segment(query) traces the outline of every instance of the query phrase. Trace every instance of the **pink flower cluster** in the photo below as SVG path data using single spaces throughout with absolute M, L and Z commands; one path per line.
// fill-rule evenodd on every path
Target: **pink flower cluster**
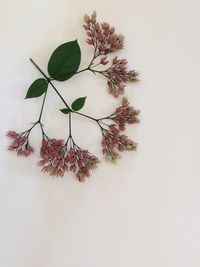
M 8 146 L 8 150 L 12 151 L 16 151 L 18 156 L 28 156 L 34 152 L 34 148 L 29 144 L 28 135 L 29 132 L 25 132 L 21 134 L 19 134 L 14 131 L 8 131 L 6 135 L 11 139 L 12 139 L 12 143 Z
M 107 155 L 106 156 L 106 159 L 114 163 L 115 163 L 120 156 L 118 152 L 126 151 L 136 150 L 137 144 L 131 140 L 125 135 L 121 135 L 117 125 L 113 124 L 111 124 L 110 126 L 109 124 L 109 129 L 105 129 L 105 128 L 102 130 L 103 136 L 102 144 L 103 148 L 103 154 Z
M 130 106 L 127 98 L 123 96 L 122 101 L 122 105 L 116 109 L 116 111 L 111 115 L 104 119 L 112 120 L 114 122 L 113 123 L 109 125 L 105 123 L 101 120 L 100 125 L 102 132 L 103 138 L 102 142 L 103 150 L 103 154 L 107 155 L 106 156 L 106 159 L 110 161 L 115 163 L 120 156 L 121 155 L 117 152 L 136 150 L 137 146 L 137 143 L 129 139 L 126 135 L 122 134 L 120 134 L 120 132 L 125 130 L 125 126 L 126 124 L 130 124 L 139 123 L 139 118 L 138 120 L 137 116 L 139 113 L 139 111 L 134 109 L 134 107 Z
M 110 26 L 108 23 L 103 23 L 99 24 L 96 19 L 96 11 L 91 16 L 85 15 L 84 20 L 85 24 L 83 26 L 87 32 L 88 38 L 87 43 L 94 46 L 94 57 L 89 67 L 91 71 L 100 73 L 108 79 L 107 83 L 109 92 L 111 94 L 115 97 L 120 97 L 118 96 L 124 94 L 125 85 L 129 82 L 134 82 L 138 81 L 138 73 L 134 70 L 127 70 L 127 59 L 119 59 L 116 57 L 112 60 L 111 67 L 104 71 L 95 69 L 93 68 L 99 65 L 106 65 L 110 62 L 107 57 L 107 54 L 123 48 L 124 42 L 124 36 L 115 34 L 115 28 Z M 94 66 L 94 60 L 99 56 L 104 56 L 100 60 L 100 62 Z
M 135 109 L 134 107 L 130 106 L 128 101 L 127 98 L 123 97 L 122 100 L 122 106 L 118 107 L 115 112 L 113 116 L 111 117 L 112 119 L 117 125 L 119 129 L 119 130 L 124 131 L 125 129 L 125 125 L 128 124 L 132 124 L 139 123 L 139 120 L 137 116 L 139 115 L 140 111 Z
M 110 26 L 109 24 L 104 22 L 104 23 L 99 24 L 96 19 L 96 12 L 92 12 L 94 13 L 90 16 L 86 15 L 84 16 L 84 20 L 85 24 L 83 26 L 84 28 L 87 32 L 88 37 L 87 42 L 89 45 L 93 45 L 95 48 L 96 55 L 94 56 L 100 55 L 104 55 L 115 51 L 123 48 L 124 39 L 123 35 L 119 34 L 119 35 L 115 33 L 115 28 Z
M 112 66 L 107 70 L 105 72 L 104 70 L 102 74 L 108 78 L 108 82 L 107 82 L 109 93 L 116 97 L 120 97 L 118 96 L 124 94 L 125 84 L 129 82 L 134 82 L 138 81 L 138 77 L 137 79 L 138 74 L 136 71 L 132 70 L 128 71 L 127 68 L 127 60 L 125 59 L 119 59 L 116 57 L 115 57 L 112 62 Z
M 87 150 L 83 150 L 73 143 L 73 147 L 67 150 L 67 145 L 64 144 L 63 140 L 48 139 L 43 140 L 41 149 L 40 153 L 41 159 L 38 163 L 39 166 L 42 166 L 42 171 L 48 173 L 53 176 L 58 176 L 62 177 L 66 171 L 70 170 L 76 174 L 76 178 L 81 182 L 85 181 L 85 178 L 90 176 L 90 170 L 95 169 L 99 161 L 96 156 L 90 154 Z

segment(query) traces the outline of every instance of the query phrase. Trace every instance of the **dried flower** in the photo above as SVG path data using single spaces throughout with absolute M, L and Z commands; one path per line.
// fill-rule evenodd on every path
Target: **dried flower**
M 115 28 L 110 26 L 109 24 L 104 22 L 104 23 L 99 24 L 96 20 L 96 12 L 93 12 L 93 13 L 90 18 L 88 15 L 84 15 L 84 20 L 85 24 L 83 26 L 86 31 L 87 31 L 87 35 L 88 37 L 87 42 L 89 45 L 93 45 L 95 47 L 96 55 L 105 55 L 107 54 L 123 48 L 124 39 L 123 35 L 115 33 Z
M 132 124 L 139 123 L 139 120 L 137 116 L 139 115 L 140 111 L 135 109 L 134 107 L 130 106 L 129 105 L 128 99 L 125 97 L 123 98 L 122 99 L 122 106 L 118 107 L 115 112 L 113 116 L 111 117 L 114 122 L 118 125 L 119 129 L 119 130 L 124 131 L 125 129 L 125 125 L 128 124 Z
M 123 35 L 119 34 L 119 35 L 115 33 L 115 28 L 110 26 L 107 22 L 99 24 L 96 19 L 96 11 L 91 16 L 85 15 L 84 20 L 85 24 L 83 26 L 87 32 L 88 37 L 87 42 L 90 45 L 94 46 L 94 56 L 88 68 L 95 73 L 96 72 L 101 74 L 108 79 L 107 84 L 109 93 L 113 95 L 114 97 L 118 97 L 124 93 L 126 83 L 130 82 L 134 82 L 138 81 L 138 73 L 134 70 L 127 70 L 127 59 L 119 59 L 116 57 L 112 60 L 111 67 L 105 70 L 99 70 L 93 69 L 99 65 L 107 65 L 109 61 L 106 56 L 107 54 L 123 48 L 124 43 L 124 39 Z M 100 56 L 105 56 L 100 59 L 98 65 L 93 62 Z
M 68 169 L 67 165 L 65 162 L 65 154 L 63 149 L 64 143 L 64 141 L 59 139 L 60 140 L 54 139 L 49 139 L 45 138 L 42 142 L 42 145 L 40 151 L 41 160 L 38 163 L 39 166 L 43 166 L 42 169 L 43 172 L 47 172 L 48 173 L 52 176 L 60 176 L 60 177 L 64 176 L 64 172 Z
M 12 151 L 16 151 L 18 156 L 26 156 L 26 157 L 30 155 L 34 152 L 34 148 L 29 144 L 29 131 L 27 131 L 23 133 L 17 133 L 14 131 L 8 131 L 6 135 L 10 138 L 12 139 L 12 143 L 8 146 L 8 150 Z
M 102 127 L 103 141 L 102 139 L 103 152 L 106 156 L 106 159 L 114 163 L 121 157 L 117 151 L 117 150 L 120 152 L 127 151 L 136 150 L 137 144 L 131 140 L 125 135 L 121 135 L 119 132 L 121 131 L 117 128 L 117 125 L 111 124 L 112 125 L 108 125 L 108 129 L 106 129 Z
M 113 150 L 108 150 L 106 153 L 106 159 L 107 161 L 111 161 L 112 163 L 116 163 L 118 159 L 120 159 L 121 158 L 119 153 L 118 153 L 112 149 Z
M 128 73 L 128 79 L 129 77 L 128 81 L 131 82 L 135 82 L 139 81 L 138 77 L 139 73 L 134 70 L 130 70 Z
M 68 152 L 66 159 L 67 164 L 68 162 L 69 170 L 70 170 L 76 173 L 76 178 L 81 182 L 85 181 L 85 178 L 90 176 L 90 172 L 89 171 L 97 167 L 97 163 L 99 163 L 99 161 L 97 157 L 91 154 L 86 150 L 79 148 L 75 143 L 73 147 Z
M 107 60 L 107 56 L 106 56 L 102 58 L 101 59 L 100 63 L 103 65 L 105 65 L 110 61 Z
M 41 159 L 38 163 L 39 166 L 43 166 L 41 171 L 47 172 L 53 176 L 58 176 L 62 177 L 67 170 L 71 171 L 76 173 L 76 177 L 80 182 L 85 181 L 85 178 L 90 176 L 90 170 L 95 169 L 99 161 L 97 157 L 91 154 L 86 150 L 81 149 L 73 142 L 73 148 L 67 149 L 67 144 L 64 144 L 63 140 L 49 139 L 44 139 L 42 145 L 40 155 Z
M 127 71 L 127 60 L 125 59 L 118 59 L 118 57 L 115 57 L 112 62 L 112 66 L 107 70 L 103 72 L 103 75 L 108 78 L 108 83 L 107 81 L 109 93 L 116 97 L 120 97 L 118 96 L 124 94 L 124 91 L 126 83 L 135 81 L 135 82 L 139 80 L 137 78 L 138 74 L 135 70 Z

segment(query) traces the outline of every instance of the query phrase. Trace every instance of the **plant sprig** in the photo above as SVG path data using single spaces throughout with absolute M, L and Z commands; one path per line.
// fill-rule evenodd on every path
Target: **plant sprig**
M 48 75 L 37 65 L 33 59 L 29 59 L 42 76 L 33 82 L 27 91 L 25 99 L 37 98 L 43 95 L 43 98 L 38 119 L 28 130 L 20 133 L 13 131 L 8 131 L 7 136 L 12 139 L 12 144 L 7 148 L 11 151 L 16 151 L 19 156 L 28 156 L 34 152 L 34 148 L 29 144 L 29 136 L 34 127 L 39 124 L 42 134 L 42 143 L 38 165 L 42 167 L 42 171 L 46 172 L 54 176 L 63 176 L 65 172 L 69 170 L 76 173 L 76 178 L 80 181 L 84 181 L 90 174 L 90 170 L 94 169 L 99 162 L 98 158 L 90 153 L 89 151 L 78 146 L 75 142 L 72 131 L 72 120 L 73 114 L 87 118 L 95 122 L 102 134 L 102 150 L 108 160 L 115 162 L 119 157 L 119 152 L 132 150 L 136 150 L 136 143 L 131 140 L 122 133 L 125 129 L 127 124 L 139 123 L 138 115 L 139 111 L 130 106 L 127 98 L 122 98 L 122 103 L 116 110 L 109 115 L 101 118 L 94 118 L 93 116 L 80 112 L 86 102 L 86 96 L 82 96 L 76 99 L 70 104 L 68 102 L 54 85 L 54 80 L 61 82 L 66 81 L 72 77 L 85 71 L 89 71 L 95 74 L 101 74 L 107 81 L 109 93 L 116 97 L 124 93 L 125 86 L 127 82 L 136 82 L 138 73 L 133 70 L 127 71 L 127 60 L 116 57 L 109 59 L 108 55 L 123 48 L 124 37 L 120 34 L 116 34 L 114 27 L 110 27 L 109 23 L 103 23 L 99 24 L 96 19 L 96 11 L 91 16 L 85 15 L 83 26 L 87 33 L 88 38 L 86 42 L 94 48 L 93 56 L 86 68 L 79 70 L 81 59 L 81 50 L 77 40 L 64 43 L 57 47 L 52 54 L 47 65 Z M 54 90 L 56 94 L 62 101 L 64 105 L 60 110 L 68 119 L 68 123 L 69 133 L 66 141 L 48 137 L 44 130 L 42 119 L 49 86 Z M 102 67 L 109 64 L 109 67 L 98 69 L 98 65 Z

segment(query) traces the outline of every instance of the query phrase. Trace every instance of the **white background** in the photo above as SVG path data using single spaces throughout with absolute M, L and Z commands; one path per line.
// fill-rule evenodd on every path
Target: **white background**
M 122 1 L 56 0 L 0 0 L 0 108 L 1 116 L 0 201 L 0 267 L 171 267 L 200 267 L 200 176 L 199 157 L 200 143 L 199 109 L 200 95 L 200 63 L 199 0 L 126 0 Z M 19 131 L 26 130 L 37 118 L 42 99 L 24 100 L 27 89 L 32 81 L 41 76 L 29 61 L 30 56 L 44 69 L 53 50 L 63 42 L 70 41 L 77 38 L 82 50 L 82 67 L 86 67 L 92 55 L 92 48 L 85 43 L 85 33 L 82 27 L 82 18 L 85 13 L 91 14 L 93 10 L 97 11 L 99 21 L 108 21 L 125 35 L 125 49 L 118 54 L 128 58 L 130 68 L 134 68 L 140 72 L 141 83 L 128 86 L 126 91 L 131 103 L 141 110 L 141 124 L 128 128 L 128 135 L 139 143 L 138 151 L 134 153 L 125 153 L 117 166 L 109 164 L 103 160 L 99 167 L 85 183 L 78 183 L 70 173 L 63 179 L 54 179 L 41 173 L 37 165 L 40 136 L 39 129 L 34 129 L 30 139 L 38 151 L 27 159 L 17 157 L 14 153 L 7 152 L 6 148 L 9 142 L 3 133 L 11 129 Z M 107 94 L 105 80 L 88 73 L 83 73 L 66 82 L 56 84 L 69 102 L 80 96 L 88 96 L 83 112 L 97 117 L 111 112 L 121 103 Z M 67 137 L 67 122 L 62 114 L 57 111 L 64 106 L 50 89 L 43 119 L 47 133 L 52 137 Z M 73 131 L 77 142 L 102 158 L 100 151 L 100 133 L 94 122 L 74 116 L 73 121 Z

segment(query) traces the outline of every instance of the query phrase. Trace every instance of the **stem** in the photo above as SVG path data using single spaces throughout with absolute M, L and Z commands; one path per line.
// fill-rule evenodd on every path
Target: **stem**
M 88 68 L 90 69 L 90 68 L 94 61 L 96 57 L 95 54 L 94 55 L 90 63 L 89 64 Z
M 96 55 L 97 47 L 97 39 L 95 42 L 95 48 L 93 57 L 88 66 L 88 67 L 76 72 L 75 74 L 78 74 L 82 72 L 87 71 L 87 70 L 92 71 L 91 67 L 93 64 L 94 60 L 101 54 L 97 53 Z M 98 65 L 93 66 L 94 67 L 98 66 L 100 63 L 96 64 Z
M 33 64 L 41 73 L 46 79 L 50 84 L 50 80 L 46 75 L 39 67 L 33 60 L 33 59 L 30 58 L 30 60 Z M 44 104 L 45 102 L 48 89 L 47 89 L 44 96 L 42 105 L 38 121 L 37 123 L 40 123 L 42 114 L 43 112 Z
M 71 112 L 78 114 L 82 116 L 86 117 L 95 121 L 96 121 L 98 120 L 94 118 L 85 114 L 79 112 L 73 111 L 71 109 L 67 103 L 59 92 L 56 88 L 51 81 L 52 80 L 48 77 L 47 76 L 41 69 L 34 61 L 35 60 L 31 59 L 30 60 L 33 64 L 40 72 L 47 80 L 51 86 L 52 86 L 54 90 L 66 106 L 70 111 Z M 81 71 L 79 71 L 79 73 L 89 69 L 88 67 L 87 69 L 85 69 Z
M 99 120 L 92 117 L 80 112 L 72 111 L 72 112 L 81 116 L 83 116 L 92 120 L 93 120 L 97 122 Z
M 49 89 L 47 89 L 44 95 L 44 96 L 41 109 L 38 121 L 39 123 L 41 120 L 41 119 L 43 111 L 46 98 L 47 94 L 47 90 Z
M 45 135 L 41 121 L 42 113 L 43 113 L 44 105 L 46 99 L 47 93 L 47 89 L 46 92 L 45 92 L 41 108 L 40 113 L 38 120 L 34 123 L 33 122 L 33 126 L 27 131 L 27 137 L 29 136 L 32 129 L 38 124 L 40 124 L 41 129 L 43 137 Z M 22 133 L 22 134 L 26 132 L 26 131 Z
M 69 113 L 69 124 L 70 138 L 71 136 L 71 113 L 75 113 L 81 116 L 83 116 L 92 120 L 96 122 L 97 122 L 101 129 L 102 129 L 101 125 L 100 125 L 99 121 L 103 119 L 97 119 L 87 115 L 80 112 L 75 111 L 71 110 L 71 109 L 67 103 L 59 92 L 53 84 L 51 80 L 41 69 L 34 61 L 34 60 L 30 58 L 30 60 L 32 63 L 46 79 L 63 102 L 67 108 L 68 108 L 70 112 Z M 47 90 L 46 93 L 45 93 L 42 106 L 39 119 L 33 126 L 31 129 L 38 123 L 42 124 L 40 122 L 44 106 L 45 100 L 46 100 L 46 96 Z M 91 70 L 90 67 L 92 63 L 97 56 L 94 55 L 94 56 L 88 68 L 82 70 L 76 73 L 79 73 L 87 70 Z M 104 119 L 108 118 L 106 117 L 107 118 L 102 118 Z
M 57 94 L 66 106 L 70 111 L 71 112 L 72 111 L 68 104 L 67 103 L 59 92 L 56 88 L 51 81 L 49 82 L 52 87 Z
M 75 74 L 78 74 L 85 71 L 90 70 L 90 66 L 89 66 L 86 68 L 76 72 Z
M 49 82 L 50 78 L 46 76 L 46 75 L 41 69 L 34 61 L 31 57 L 30 60 L 32 63 L 41 73 Z
M 66 102 L 62 96 L 56 88 L 51 81 L 51 78 L 47 77 L 47 76 L 41 69 L 34 61 L 31 57 L 30 60 L 33 64 L 40 72 L 46 79 L 53 88 L 55 91 L 59 96 L 68 109 L 71 111 L 70 107 L 69 106 Z
M 91 68 L 92 65 L 94 61 L 98 56 L 96 56 L 94 55 L 92 59 L 87 68 L 81 70 L 76 72 L 75 75 L 85 71 L 89 71 L 87 70 L 92 71 L 93 71 Z M 95 67 L 97 66 L 101 63 L 96 64 L 98 65 L 92 66 Z
M 71 112 L 69 112 L 69 137 L 72 137 L 72 132 L 71 119 Z

